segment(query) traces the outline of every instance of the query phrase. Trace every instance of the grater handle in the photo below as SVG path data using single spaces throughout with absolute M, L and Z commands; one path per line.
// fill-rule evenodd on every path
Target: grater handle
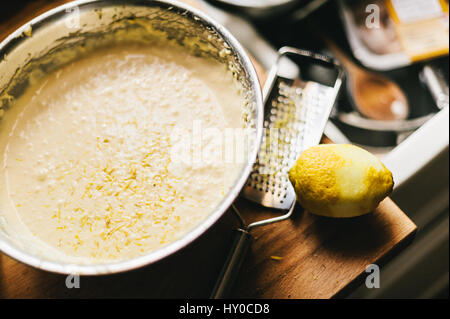
M 251 237 L 250 233 L 246 230 L 242 229 L 237 229 L 235 235 L 234 242 L 228 256 L 224 266 L 223 267 L 214 288 L 210 298 L 215 299 L 219 299 L 226 298 L 229 293 L 238 274 L 247 251 L 249 246 Z

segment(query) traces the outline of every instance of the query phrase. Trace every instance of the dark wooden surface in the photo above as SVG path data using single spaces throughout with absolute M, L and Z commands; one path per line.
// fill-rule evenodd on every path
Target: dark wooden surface
M 417 226 L 389 199 L 385 199 L 374 213 L 353 219 L 337 220 L 315 216 L 303 211 L 298 205 L 290 220 L 256 229 L 252 232 L 253 238 L 250 250 L 231 297 L 280 298 L 328 298 L 345 296 L 364 276 L 366 266 L 372 263 L 382 264 L 394 255 L 412 239 Z M 131 272 L 99 277 L 81 277 L 81 289 L 66 289 L 65 276 L 49 273 L 26 266 L 0 253 L 0 298 L 142 297 L 147 298 L 203 298 L 208 297 L 226 257 L 232 241 L 232 230 L 238 224 L 230 210 L 209 230 L 193 243 L 181 251 L 155 264 Z M 56 5 L 68 1 L 49 1 L 39 0 L 30 2 L 18 11 L 0 21 L 0 40 L 26 21 Z M 240 198 L 236 203 L 248 222 L 274 216 L 277 212 L 249 202 Z M 264 76 L 263 70 L 258 67 L 260 76 Z M 282 257 L 276 261 L 272 256 Z

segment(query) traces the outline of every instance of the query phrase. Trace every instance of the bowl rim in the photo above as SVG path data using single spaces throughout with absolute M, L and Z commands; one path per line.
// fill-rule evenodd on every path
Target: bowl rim
M 269 10 L 278 7 L 291 3 L 296 0 L 272 0 L 268 3 L 264 1 L 258 0 L 248 0 L 244 1 L 240 0 L 214 0 L 214 1 L 228 5 L 231 5 L 239 8 L 256 9 L 265 9 Z
M 46 271 L 63 274 L 90 275 L 103 275 L 123 272 L 143 267 L 161 260 L 189 245 L 207 231 L 228 209 L 238 196 L 250 174 L 258 152 L 262 137 L 263 127 L 263 107 L 261 87 L 254 67 L 249 57 L 243 47 L 227 29 L 213 19 L 197 9 L 175 0 L 155 0 L 151 1 L 127 0 L 75 0 L 49 10 L 24 24 L 0 42 L 0 54 L 9 45 L 15 41 L 19 42 L 26 41 L 26 37 L 19 36 L 30 27 L 38 24 L 37 29 L 41 26 L 40 23 L 66 12 L 75 7 L 80 7 L 94 4 L 116 5 L 172 7 L 180 11 L 185 11 L 193 15 L 197 21 L 211 27 L 229 44 L 232 51 L 238 58 L 250 83 L 256 110 L 256 117 L 255 121 L 256 131 L 249 158 L 232 188 L 222 200 L 218 207 L 210 213 L 208 217 L 181 238 L 158 249 L 141 256 L 121 261 L 102 264 L 76 264 L 45 260 L 23 250 L 19 247 L 0 238 L 0 251 L 14 259 L 23 263 Z

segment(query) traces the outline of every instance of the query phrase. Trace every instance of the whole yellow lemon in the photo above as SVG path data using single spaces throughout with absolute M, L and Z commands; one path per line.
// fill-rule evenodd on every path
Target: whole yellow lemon
M 378 206 L 379 202 L 391 193 L 394 184 L 392 174 L 381 162 L 377 157 L 357 146 L 345 144 L 324 144 L 309 148 L 303 152 L 289 172 L 289 178 L 295 189 L 299 203 L 308 211 L 314 214 L 332 217 L 354 217 L 371 212 Z

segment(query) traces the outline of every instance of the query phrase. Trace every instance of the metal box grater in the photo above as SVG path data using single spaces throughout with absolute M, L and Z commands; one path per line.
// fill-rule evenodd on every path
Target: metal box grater
M 293 187 L 288 178 L 288 171 L 295 163 L 302 151 L 319 143 L 342 82 L 343 76 L 341 69 L 328 58 L 311 52 L 287 47 L 283 47 L 280 51 L 278 62 L 271 71 L 268 79 L 264 88 L 265 93 L 264 128 L 263 136 L 258 156 L 246 185 L 243 190 L 243 196 L 264 206 L 281 209 L 289 209 L 295 201 L 296 197 Z M 299 57 L 306 61 L 306 66 L 319 65 L 335 70 L 336 77 L 332 83 L 322 84 L 315 81 L 298 78 L 290 79 L 279 75 L 281 58 L 287 55 Z M 302 74 L 301 65 L 298 73 Z

